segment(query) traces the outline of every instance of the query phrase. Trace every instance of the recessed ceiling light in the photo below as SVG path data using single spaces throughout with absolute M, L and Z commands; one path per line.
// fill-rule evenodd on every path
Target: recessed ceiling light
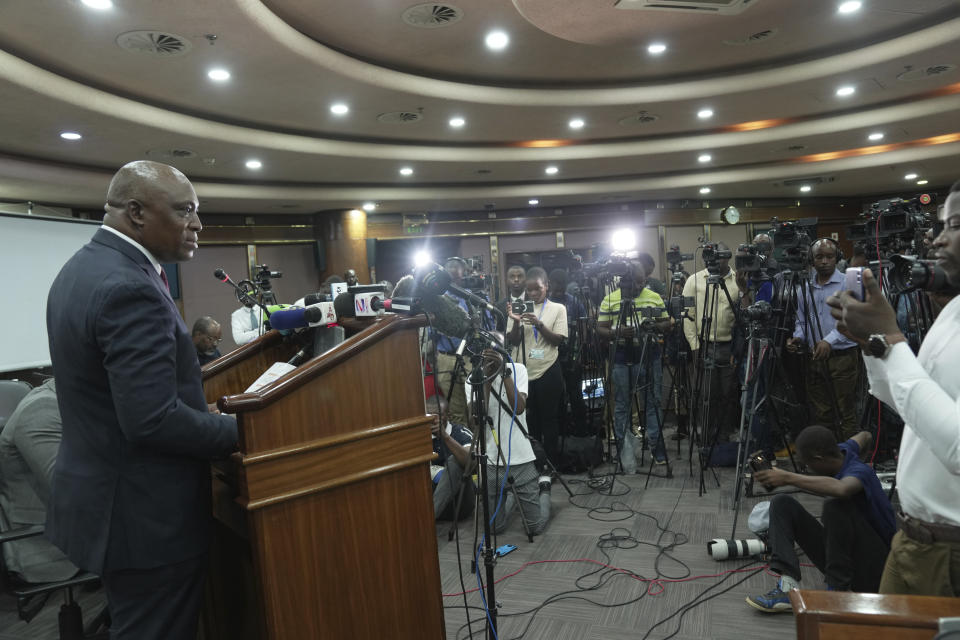
M 578 118 L 574 118 L 569 121 L 568 126 L 572 129 L 580 129 L 584 127 L 585 123 L 583 119 Z
M 698 162 L 703 163 L 707 163 L 711 161 L 713 157 L 709 154 L 701 154 L 698 158 Z
M 104 10 L 112 8 L 113 5 L 112 0 L 82 0 L 82 3 L 88 7 L 99 10 Z
M 346 115 L 349 111 L 349 107 L 345 104 L 341 103 L 337 103 L 330 106 L 330 111 L 335 115 Z
M 262 162 L 255 159 L 251 159 L 246 161 L 245 165 L 248 169 L 255 170 L 259 170 L 262 166 Z
M 922 180 L 918 180 L 916 184 L 920 186 L 928 184 L 929 181 L 926 179 L 920 179 Z
M 698 190 L 700 194 L 708 194 L 712 191 L 710 187 L 702 187 Z
M 666 51 L 667 48 L 665 44 L 661 43 L 651 43 L 647 48 L 648 53 L 655 55 L 659 55 Z
M 403 167 L 399 169 L 399 171 L 400 175 L 405 176 L 409 176 L 413 174 L 413 169 L 410 167 Z
M 228 70 L 221 68 L 215 68 L 210 70 L 209 70 L 207 74 L 210 79 L 215 81 L 222 82 L 229 80 L 231 76 L 230 72 Z
M 539 200 L 537 199 L 532 199 L 528 200 L 528 202 L 529 205 L 537 205 L 539 204 Z
M 918 178 L 918 174 L 914 173 L 910 173 L 904 176 L 905 181 L 906 180 L 914 180 Z
M 449 120 L 449 124 L 451 127 L 458 128 L 465 126 L 465 119 L 461 117 L 454 117 Z
M 376 204 L 372 202 L 367 202 L 362 205 L 362 208 L 364 211 L 371 212 L 376 209 Z
M 884 133 L 880 132 L 875 132 L 870 134 L 869 133 L 868 139 L 871 141 L 878 141 L 883 139 L 884 137 Z
M 697 114 L 698 118 L 703 119 L 707 119 L 711 118 L 714 114 L 713 110 L 709 108 L 705 108 L 700 110 Z
M 82 135 L 75 132 L 65 131 L 60 133 L 60 137 L 66 140 L 74 141 L 82 138 Z
M 836 89 L 836 95 L 839 97 L 847 97 L 855 93 L 855 86 L 844 86 Z
M 502 50 L 509 44 L 509 37 L 504 31 L 492 31 L 485 36 L 485 43 L 488 48 L 492 50 Z
M 842 14 L 847 14 L 855 12 L 859 10 L 862 6 L 862 2 L 855 0 L 849 0 L 841 3 L 838 7 L 838 12 Z
M 559 170 L 558 167 L 554 166 L 549 166 L 545 168 L 545 173 L 549 175 L 553 175 L 557 174 Z
M 813 188 L 809 185 L 803 185 L 799 188 L 801 192 L 810 192 Z

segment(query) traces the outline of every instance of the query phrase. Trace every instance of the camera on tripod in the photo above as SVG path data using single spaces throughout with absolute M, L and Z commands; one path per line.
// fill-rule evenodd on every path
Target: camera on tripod
M 930 215 L 922 210 L 920 198 L 907 199 L 893 198 L 872 203 L 861 215 L 865 221 L 847 227 L 847 238 L 856 243 L 863 243 L 873 247 L 879 246 L 881 252 L 894 253 L 908 249 L 918 254 L 923 246 L 922 235 L 934 225 Z
M 700 246 L 702 257 L 708 272 L 712 275 L 718 275 L 720 269 L 719 262 L 725 260 L 729 260 L 732 256 L 732 252 L 728 249 L 719 249 L 719 243 L 713 242 L 703 242 Z
M 810 258 L 809 251 L 812 239 L 804 227 L 815 223 L 817 219 L 812 219 L 812 223 L 805 225 L 797 221 L 780 221 L 774 217 L 771 221 L 771 232 L 777 252 L 780 252 L 779 263 L 783 269 L 791 271 L 806 271 L 810 265 Z
M 483 273 L 483 261 L 481 256 L 475 256 L 471 258 L 464 258 L 463 260 L 470 273 L 464 277 L 461 286 L 469 290 L 474 293 L 488 293 L 492 284 L 492 277 Z
M 668 270 L 674 273 L 683 272 L 683 267 L 682 262 L 694 259 L 693 253 L 681 253 L 679 246 L 675 244 L 670 246 L 669 250 L 666 253 L 666 259 L 668 263 Z
M 263 264 L 255 266 L 257 270 L 254 277 L 255 282 L 260 289 L 269 291 L 271 287 L 271 278 L 282 278 L 282 272 L 278 271 L 271 271 L 268 265 Z
M 760 274 L 767 257 L 762 254 L 758 245 L 754 244 L 739 244 L 735 258 L 735 269 L 739 272 L 756 273 Z
M 773 315 L 773 308 L 768 301 L 758 301 L 741 310 L 742 317 L 749 321 L 761 323 L 770 320 Z

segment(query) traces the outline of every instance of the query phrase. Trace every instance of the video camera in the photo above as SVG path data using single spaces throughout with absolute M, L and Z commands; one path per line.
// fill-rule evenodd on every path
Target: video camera
M 678 272 L 683 270 L 682 262 L 689 260 L 693 260 L 694 257 L 692 253 L 681 253 L 679 245 L 671 245 L 669 249 L 666 253 L 666 259 L 668 263 L 668 269 L 672 272 Z
M 892 266 L 888 273 L 888 284 L 890 292 L 896 294 L 904 293 L 915 290 L 940 291 L 950 288 L 944 271 L 938 266 L 934 260 L 923 260 L 913 256 L 894 255 L 889 256 Z
M 759 245 L 754 244 L 739 244 L 735 258 L 735 270 L 738 272 L 743 272 L 761 274 L 766 258 L 760 251 Z
M 709 274 L 714 275 L 719 275 L 720 266 L 719 265 L 720 261 L 732 259 L 732 252 L 728 249 L 720 249 L 718 242 L 703 242 L 700 247 L 703 260 Z
M 909 250 L 914 253 L 919 253 L 923 246 L 922 235 L 933 226 L 933 220 L 921 207 L 923 203 L 920 198 L 905 199 L 893 198 L 872 203 L 861 215 L 865 221 L 847 227 L 847 238 L 856 243 L 864 243 L 874 247 L 878 246 L 883 253 L 895 253 L 905 250 Z
M 775 217 L 771 219 L 771 229 L 770 234 L 773 238 L 776 250 L 779 254 L 778 261 L 781 268 L 792 271 L 806 271 L 810 265 L 810 258 L 809 251 L 811 243 L 811 237 L 806 229 L 815 227 L 816 219 L 810 219 L 802 221 L 780 221 Z
M 254 276 L 254 280 L 259 288 L 265 291 L 269 291 L 271 288 L 271 278 L 282 278 L 282 272 L 278 271 L 271 271 L 268 265 L 264 264 L 261 265 L 256 265 L 256 272 Z

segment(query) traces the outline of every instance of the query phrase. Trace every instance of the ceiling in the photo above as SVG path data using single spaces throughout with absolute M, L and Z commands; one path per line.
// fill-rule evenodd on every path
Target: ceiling
M 126 161 L 148 157 L 176 165 L 194 181 L 205 212 L 271 213 L 344 209 L 375 201 L 378 212 L 468 211 L 558 206 L 620 200 L 851 197 L 918 192 L 948 185 L 960 176 L 960 3 L 956 0 L 863 0 L 860 10 L 842 14 L 839 0 L 470 0 L 420 5 L 409 0 L 112 0 L 111 8 L 96 10 L 80 0 L 21 0 L 0 3 L 0 201 L 100 208 L 111 174 Z M 497 29 L 510 38 L 503 50 L 489 50 L 484 38 Z M 217 82 L 206 75 L 214 67 L 229 70 L 230 80 Z M 63 140 L 64 130 L 82 134 L 80 140 Z M 667 46 L 659 55 L 647 51 L 656 42 Z M 330 112 L 337 103 L 348 106 L 346 115 Z M 854 87 L 853 95 L 837 96 L 842 86 Z

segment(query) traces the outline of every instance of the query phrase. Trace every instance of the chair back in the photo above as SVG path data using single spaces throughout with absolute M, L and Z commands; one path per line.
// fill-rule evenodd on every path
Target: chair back
M 8 419 L 23 398 L 32 390 L 32 386 L 28 382 L 17 380 L 0 380 L 0 431 L 4 427 Z

